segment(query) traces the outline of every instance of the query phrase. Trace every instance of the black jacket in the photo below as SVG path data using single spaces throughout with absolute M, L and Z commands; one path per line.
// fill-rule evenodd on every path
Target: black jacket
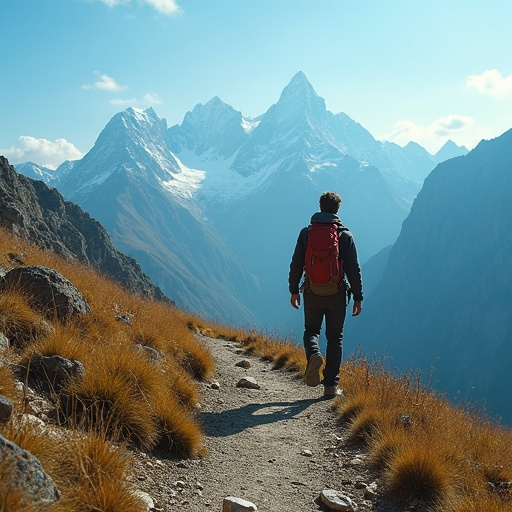
M 363 301 L 361 269 L 359 265 L 355 243 L 352 233 L 344 226 L 337 215 L 323 212 L 317 212 L 311 217 L 311 222 L 335 223 L 339 225 L 340 231 L 339 242 L 340 240 L 340 259 L 343 263 L 343 267 L 345 275 L 348 281 L 353 295 L 354 301 Z M 299 284 L 304 272 L 305 257 L 308 238 L 308 227 L 304 227 L 301 231 L 298 238 L 290 266 L 289 279 L 289 290 L 291 294 L 295 294 L 299 293 Z

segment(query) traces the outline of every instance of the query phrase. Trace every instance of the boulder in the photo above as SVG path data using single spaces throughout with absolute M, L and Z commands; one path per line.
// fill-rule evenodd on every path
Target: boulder
M 31 381 L 43 386 L 50 386 L 51 389 L 56 390 L 62 389 L 70 378 L 75 377 L 81 377 L 86 373 L 83 364 L 77 360 L 70 360 L 58 355 L 46 356 L 36 353 L 31 356 L 27 369 L 28 375 Z
M 9 399 L 2 395 L 0 395 L 0 424 L 3 423 L 7 423 L 10 419 L 12 415 L 13 408 L 13 404 L 12 403 Z
M 2 289 L 11 288 L 21 289 L 27 296 L 30 306 L 42 312 L 50 319 L 66 320 L 73 316 L 87 314 L 91 312 L 90 306 L 85 298 L 72 283 L 55 270 L 41 266 L 26 266 L 12 269 L 6 273 L 2 281 Z
M 5 478 L 0 485 L 9 486 L 10 490 L 18 492 L 22 500 L 22 509 L 38 510 L 59 500 L 60 494 L 52 479 L 44 470 L 39 460 L 27 451 L 0 435 L 0 457 L 4 474 L 10 474 L 10 478 Z

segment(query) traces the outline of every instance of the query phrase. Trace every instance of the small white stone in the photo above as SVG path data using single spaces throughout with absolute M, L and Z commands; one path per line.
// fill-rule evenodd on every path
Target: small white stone
M 155 509 L 155 505 L 153 500 L 149 494 L 145 492 L 140 490 L 137 490 L 133 492 L 134 496 L 135 496 L 141 500 L 146 506 L 146 510 L 151 510 Z
M 332 489 L 328 489 L 322 491 L 320 496 L 323 503 L 332 510 L 346 512 L 353 512 L 357 511 L 357 505 L 347 496 L 343 494 L 338 491 Z
M 240 379 L 236 386 L 251 389 L 260 389 L 260 385 L 257 382 L 255 378 L 251 377 L 246 377 L 241 379 Z
M 223 500 L 223 505 L 222 512 L 257 512 L 257 508 L 255 504 L 240 498 L 229 496 Z

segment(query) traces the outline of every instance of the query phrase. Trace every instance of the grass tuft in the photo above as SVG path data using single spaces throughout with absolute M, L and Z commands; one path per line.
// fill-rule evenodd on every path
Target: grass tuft
M 424 445 L 409 445 L 395 455 L 389 463 L 385 472 L 385 481 L 392 496 L 400 502 L 405 502 L 416 499 L 431 502 L 441 499 L 450 490 L 450 469 L 437 450 Z

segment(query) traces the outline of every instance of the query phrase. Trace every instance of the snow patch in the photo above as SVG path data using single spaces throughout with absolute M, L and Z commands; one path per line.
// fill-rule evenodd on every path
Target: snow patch
M 166 181 L 160 180 L 162 186 L 172 193 L 175 196 L 184 199 L 188 199 L 192 198 L 200 187 L 202 182 L 205 178 L 205 172 L 202 170 L 192 169 L 186 166 L 177 157 L 176 160 L 180 170 L 180 174 L 172 174 L 172 178 Z
M 260 121 L 253 121 L 249 119 L 242 116 L 242 120 L 241 125 L 243 129 L 246 134 L 249 134 L 259 125 Z
M 308 166 L 308 170 L 312 173 L 318 172 L 330 167 L 337 167 L 337 164 L 332 162 L 323 162 L 321 163 L 311 164 Z
M 221 203 L 236 199 L 252 194 L 257 190 L 268 184 L 268 179 L 281 165 L 280 161 L 270 166 L 264 167 L 260 172 L 247 176 L 243 176 L 230 168 L 235 158 L 236 154 L 225 160 L 217 158 L 213 158 L 213 149 L 199 156 L 190 150 L 184 150 L 176 155 L 179 160 L 186 161 L 189 167 L 196 169 L 203 169 L 204 178 L 199 185 L 198 195 L 208 198 L 208 200 Z

